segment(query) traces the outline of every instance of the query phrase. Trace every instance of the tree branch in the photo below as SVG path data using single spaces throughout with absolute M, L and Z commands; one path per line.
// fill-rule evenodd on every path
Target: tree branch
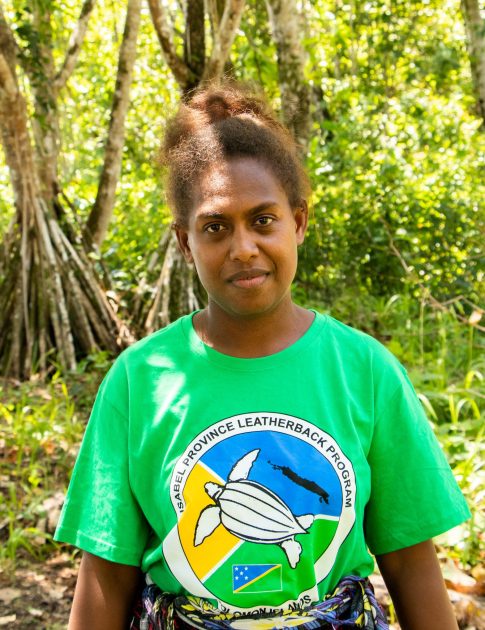
M 481 117 L 485 126 L 485 21 L 482 17 L 478 0 L 461 0 L 461 8 L 464 20 L 467 37 L 467 45 L 471 70 L 476 96 L 478 113 Z
M 222 10 L 218 10 L 220 9 L 221 0 L 206 0 L 205 3 L 206 6 L 210 24 L 212 38 L 214 39 L 216 32 L 219 27 L 220 21 L 223 11 L 225 4 L 225 0 L 222 3 Z
M 245 0 L 226 0 L 224 11 L 218 29 L 215 29 L 215 34 L 211 56 L 206 64 L 203 79 L 208 80 L 221 77 L 222 73 L 238 28 L 240 23 L 241 17 L 245 4 Z
M 204 26 L 205 14 L 204 0 L 192 0 L 186 3 L 185 12 L 184 54 L 184 61 L 192 72 L 194 76 L 192 82 L 185 86 L 185 93 L 198 86 L 203 75 L 206 60 L 205 49 L 205 30 Z
M 0 90 L 4 91 L 8 98 L 13 98 L 17 95 L 18 91 L 17 85 L 16 81 L 6 60 L 4 55 L 0 51 Z
M 6 20 L 1 3 L 0 5 L 0 51 L 4 58 L 5 63 L 8 65 L 11 73 L 13 73 L 18 55 L 19 49 L 11 29 Z
M 85 236 L 89 244 L 94 243 L 99 246 L 104 240 L 113 211 L 117 184 L 120 176 L 125 133 L 125 121 L 130 101 L 129 94 L 131 85 L 136 54 L 136 47 L 139 28 L 141 8 L 141 0 L 128 0 L 128 4 L 124 32 L 119 54 L 117 77 L 112 106 L 110 123 L 105 152 L 105 157 L 95 202 L 88 218 L 85 231 Z
M 17 56 L 17 46 L 12 32 L 7 22 L 1 4 L 0 7 L 0 88 L 6 94 L 7 98 L 15 98 L 18 93 L 18 87 L 15 68 Z
M 311 99 L 310 87 L 304 76 L 306 54 L 301 42 L 301 25 L 302 17 L 298 11 L 297 2 L 293 0 L 266 0 L 266 3 L 272 31 L 277 50 L 279 83 L 280 87 L 283 119 L 292 132 L 300 147 L 301 153 L 305 155 L 311 133 L 312 120 L 310 107 Z
M 23 51 L 8 24 L 0 4 L 0 51 L 1 49 L 11 70 L 12 70 L 17 62 L 20 65 L 24 72 L 28 77 L 31 80 L 34 74 L 33 65 L 30 57 Z
M 179 83 L 182 89 L 193 80 L 192 74 L 189 68 L 177 54 L 174 43 L 174 34 L 168 23 L 166 13 L 160 0 L 148 0 L 148 3 L 153 24 L 166 61 L 177 82 Z
M 58 93 L 66 84 L 73 71 L 80 52 L 82 43 L 85 37 L 90 16 L 95 5 L 96 0 L 85 0 L 81 9 L 80 16 L 70 38 L 65 58 L 62 65 L 55 78 L 54 88 Z

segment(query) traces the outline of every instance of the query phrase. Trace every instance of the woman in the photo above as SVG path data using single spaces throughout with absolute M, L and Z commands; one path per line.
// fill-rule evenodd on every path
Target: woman
M 449 630 L 457 628 L 430 538 L 464 521 L 470 515 L 403 368 L 378 342 L 330 318 L 294 304 L 290 291 L 307 225 L 308 183 L 289 133 L 277 122 L 265 103 L 234 87 L 214 87 L 198 92 L 169 125 L 162 154 L 169 170 L 168 189 L 179 247 L 188 263 L 193 264 L 208 295 L 208 306 L 137 343 L 119 357 L 102 384 L 87 428 L 56 537 L 84 549 L 69 628 L 127 628 L 144 573 L 148 584 L 138 604 L 132 627 L 282 628 L 287 626 L 387 628 L 367 578 L 373 571 L 375 554 L 404 630 Z

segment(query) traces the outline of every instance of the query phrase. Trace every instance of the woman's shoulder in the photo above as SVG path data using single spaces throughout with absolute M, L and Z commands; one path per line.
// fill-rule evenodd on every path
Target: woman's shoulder
M 182 316 L 182 317 L 162 328 L 145 336 L 134 343 L 124 350 L 119 356 L 117 360 L 126 363 L 130 364 L 139 360 L 146 361 L 148 357 L 159 355 L 164 355 L 171 352 L 178 352 L 183 351 L 186 346 L 185 339 L 186 339 L 184 331 L 193 314 Z
M 321 355 L 327 364 L 331 364 L 341 377 L 347 379 L 351 388 L 365 387 L 370 386 L 376 394 L 387 399 L 392 393 L 409 387 L 409 381 L 405 367 L 400 362 L 385 346 L 382 342 L 370 335 L 338 320 L 329 315 L 323 315 L 327 320 L 321 336 Z
M 391 353 L 381 341 L 369 334 L 339 320 L 328 314 L 320 317 L 325 317 L 327 321 L 326 334 L 341 351 L 369 358 L 379 363 L 390 364 L 403 369 L 397 358 Z
M 182 317 L 163 328 L 140 339 L 121 352 L 111 366 L 104 380 L 105 386 L 115 382 L 122 384 L 130 380 L 130 375 L 137 374 L 147 366 L 167 367 L 173 364 L 179 356 L 183 361 L 183 354 L 189 351 L 184 330 L 186 324 L 185 320 L 189 320 L 192 315 Z

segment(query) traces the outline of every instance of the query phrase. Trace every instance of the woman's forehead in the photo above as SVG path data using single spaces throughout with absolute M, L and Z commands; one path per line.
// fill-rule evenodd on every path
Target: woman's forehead
M 275 206 L 285 207 L 289 205 L 286 193 L 270 169 L 263 162 L 249 158 L 238 158 L 225 161 L 214 165 L 205 171 L 199 181 L 194 187 L 192 195 L 192 217 L 213 216 L 218 213 L 232 213 L 235 209 L 249 212 L 255 208 Z
M 271 168 L 263 161 L 256 158 L 248 157 L 235 157 L 211 164 L 201 175 L 198 182 L 199 192 L 214 194 L 222 194 L 243 192 L 243 190 L 249 186 L 252 188 L 258 188 L 264 186 L 270 189 L 283 189 L 278 179 Z

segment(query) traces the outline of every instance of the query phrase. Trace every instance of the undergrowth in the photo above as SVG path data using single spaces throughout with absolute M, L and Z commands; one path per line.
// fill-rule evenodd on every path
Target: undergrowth
M 55 545 L 52 539 L 52 519 L 58 512 L 59 501 L 52 500 L 65 490 L 78 450 L 92 402 L 103 372 L 107 370 L 107 358 L 104 353 L 83 362 L 77 372 L 63 376 L 58 371 L 45 383 L 35 379 L 22 383 L 12 380 L 0 379 L 0 560 L 12 565 L 19 557 L 27 555 L 41 560 Z
M 342 301 L 335 304 L 332 313 L 338 318 L 379 337 L 406 366 L 431 423 L 470 506 L 472 518 L 459 528 L 439 538 L 439 543 L 449 557 L 457 560 L 462 567 L 469 569 L 484 562 L 485 500 L 485 476 L 484 453 L 485 414 L 483 410 L 485 363 L 482 338 L 471 323 L 467 324 L 461 313 L 452 307 L 442 311 L 401 296 L 395 296 L 390 300 Z M 65 491 L 97 387 L 109 364 L 107 355 L 87 358 L 76 373 L 62 374 L 58 372 L 46 384 L 36 380 L 26 383 L 0 381 L 0 491 L 2 498 L 0 506 L 0 562 L 13 564 L 20 557 L 31 556 L 41 560 L 55 548 L 49 517 L 58 513 L 58 505 L 51 500 Z

